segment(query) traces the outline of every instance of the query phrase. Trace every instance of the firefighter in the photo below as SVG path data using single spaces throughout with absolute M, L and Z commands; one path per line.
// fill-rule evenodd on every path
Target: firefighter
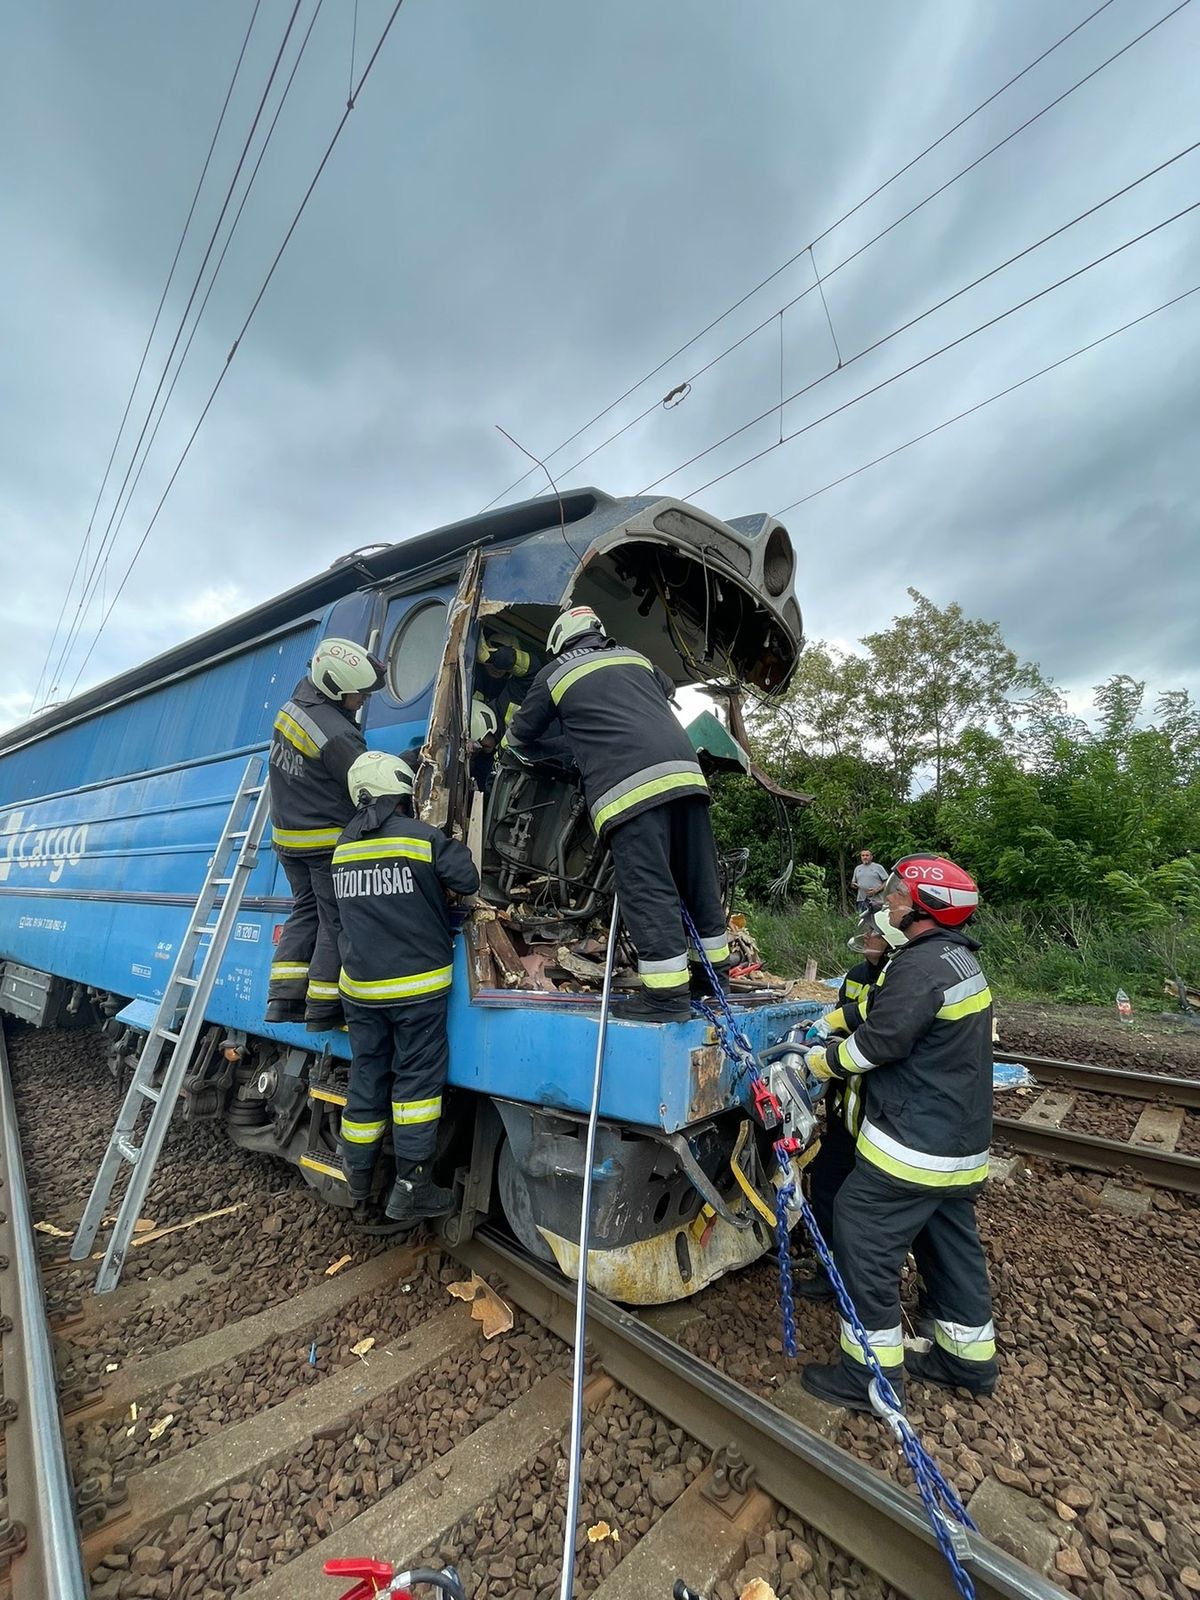
M 976 1228 L 975 1203 L 987 1174 L 992 1120 L 992 999 L 977 958 L 978 945 L 963 930 L 979 903 L 976 885 L 967 873 L 944 857 L 915 853 L 898 862 L 883 890 L 890 921 L 907 939 L 890 960 L 885 983 L 876 986 L 865 1021 L 846 1039 L 814 1047 L 805 1059 L 814 1076 L 857 1086 L 864 1100 L 854 1166 L 835 1197 L 832 1244 L 834 1257 L 878 1361 L 901 1397 L 905 1372 L 920 1380 L 989 1395 L 998 1373 L 986 1261 Z M 801 1380 L 812 1393 L 849 1409 L 870 1410 L 869 1371 L 850 1325 L 842 1321 L 840 1363 L 804 1367 Z M 928 1354 L 904 1353 L 899 1278 L 910 1247 L 924 1284 L 923 1309 L 933 1317 L 933 1345 Z
M 472 696 L 469 748 L 470 769 L 472 781 L 479 791 L 486 793 L 491 785 L 495 755 L 498 744 L 499 732 L 496 712 L 484 696 L 477 692 Z
M 533 659 L 515 635 L 485 623 L 481 629 L 477 653 L 477 670 L 473 693 L 491 706 L 500 729 L 506 728 L 523 698 L 533 667 Z
M 396 1176 L 386 1206 L 386 1217 L 405 1227 L 451 1212 L 453 1194 L 433 1184 L 430 1174 L 448 1062 L 447 1015 L 452 976 L 452 937 L 447 894 L 473 894 L 480 878 L 467 848 L 413 815 L 413 771 L 401 758 L 369 750 L 351 767 L 346 788 L 358 807 L 333 853 L 332 879 L 341 915 L 341 991 L 352 1051 L 351 1078 L 341 1124 L 341 1155 L 352 1201 L 359 1204 L 370 1196 L 375 1156 L 387 1130 L 389 1103 Z
M 293 908 L 285 923 L 271 964 L 266 1021 L 276 1023 L 305 1021 L 311 1032 L 339 1027 L 344 1019 L 338 992 L 338 911 L 330 876 L 332 854 L 341 831 L 355 812 L 346 790 L 347 774 L 366 746 L 355 719 L 367 696 L 383 682 L 383 666 L 355 642 L 331 637 L 320 642 L 304 678 L 275 718 L 269 764 L 272 840 L 293 893 Z
M 857 1083 L 832 1084 L 824 1097 L 826 1121 L 817 1155 L 808 1169 L 809 1198 L 820 1233 L 826 1241 L 832 1241 L 834 1200 L 842 1184 L 855 1167 L 855 1141 L 861 1120 L 862 1102 Z M 826 1015 L 819 1026 L 826 1036 L 848 1035 L 864 1021 L 872 996 L 884 977 L 886 961 L 893 949 L 907 941 L 904 934 L 891 926 L 886 910 L 864 916 L 856 933 L 848 942 L 848 948 L 863 958 L 848 971 L 840 986 L 836 1008 Z M 795 1293 L 812 1302 L 833 1299 L 833 1288 L 820 1262 L 813 1276 L 795 1282 Z
M 594 829 L 610 845 L 622 917 L 637 948 L 641 995 L 622 1005 L 621 1018 L 664 1022 L 686 1020 L 690 1015 L 688 948 L 680 911 L 681 896 L 691 911 L 704 951 L 719 977 L 730 968 L 730 954 L 706 784 L 691 743 L 671 707 L 675 685 L 645 657 L 608 639 L 596 612 L 579 605 L 556 618 L 546 644 L 552 660 L 537 675 L 512 722 L 507 739 L 517 753 L 529 752 L 557 721 L 578 765 Z

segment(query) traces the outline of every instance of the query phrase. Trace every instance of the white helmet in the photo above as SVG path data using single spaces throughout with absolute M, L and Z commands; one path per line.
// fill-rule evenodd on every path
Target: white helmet
M 907 943 L 907 934 L 891 924 L 888 909 L 884 908 L 875 913 L 873 920 L 880 934 L 891 949 L 896 949 Z
M 494 709 L 485 697 L 477 693 L 472 697 L 470 736 L 475 743 L 479 743 L 489 735 L 495 735 L 498 731 L 498 718 Z
M 321 693 L 334 700 L 339 700 L 347 693 L 370 693 L 383 685 L 384 671 L 382 664 L 359 644 L 346 639 L 328 638 L 321 641 L 309 665 L 309 680 Z
M 414 776 L 412 770 L 402 758 L 377 750 L 368 750 L 358 757 L 350 767 L 347 777 L 347 787 L 352 801 L 358 806 L 366 798 L 391 795 L 410 798 L 413 792 Z
M 560 653 L 570 641 L 588 632 L 598 632 L 603 635 L 605 631 L 599 617 L 590 607 L 580 606 L 560 614 L 550 629 L 547 640 L 547 649 L 552 656 Z

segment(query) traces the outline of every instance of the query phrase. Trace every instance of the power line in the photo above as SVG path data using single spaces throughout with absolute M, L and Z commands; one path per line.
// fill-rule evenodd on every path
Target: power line
M 1200 201 L 1196 201 L 1013 305 L 821 415 L 687 493 L 689 499 L 729 477 L 788 442 L 810 431 L 824 422 L 866 399 L 1025 308 L 1159 232 L 1200 208 Z M 684 467 L 712 452 L 728 440 L 723 440 L 691 459 Z M 753 421 L 760 421 L 774 413 L 776 407 L 772 406 Z M 726 438 L 735 437 L 754 423 L 750 422 Z M 680 466 L 666 477 L 684 469 Z
M 230 349 L 225 362 L 136 548 L 104 613 L 95 635 L 71 685 L 72 695 L 116 606 L 221 386 L 240 345 L 265 295 L 270 283 L 365 84 L 386 42 L 404 0 L 396 0 L 387 21 L 341 116 L 313 177 L 309 184 L 244 321 Z
M 230 227 L 155 422 L 111 535 L 109 550 L 115 546 L 188 356 L 229 249 L 304 55 L 324 1 L 317 1 L 303 38 Z M 93 582 L 92 597 L 96 593 Z M 86 610 L 91 610 L 90 599 Z
M 889 339 L 905 331 L 916 322 L 969 291 L 997 273 L 1072 226 L 1085 219 L 1104 206 L 1121 197 L 1139 184 L 1154 176 L 1172 163 L 1195 150 L 1197 146 L 1193 144 L 1108 197 L 1035 243 L 964 286 L 916 317 L 912 319 L 847 360 L 839 360 L 838 365 L 790 398 L 793 399 L 807 392 L 818 382 L 849 365 L 874 350 Z M 815 290 L 819 286 L 815 282 L 786 303 L 724 350 L 720 352 L 684 381 L 684 385 L 690 385 L 747 342 L 757 334 L 776 323 L 786 311 Z M 661 401 L 657 401 L 596 447 L 578 460 L 569 468 L 562 471 L 560 476 L 565 479 L 599 451 L 642 421 L 652 413 L 660 408 Z M 868 245 L 860 248 L 828 270 L 824 276 L 826 281 L 856 258 L 861 251 L 875 241 L 868 241 Z M 782 415 L 782 407 L 788 403 L 788 399 L 784 398 L 772 410 L 778 409 Z M 737 436 L 736 432 L 719 442 L 724 443 Z M 660 478 L 647 487 L 653 487 L 664 479 Z
M 241 68 L 261 3 L 256 0 L 187 214 L 117 431 L 102 479 L 63 599 L 33 696 L 32 705 L 36 706 L 76 578 L 86 558 L 93 526 L 152 343 L 195 211 Z M 81 593 L 80 606 L 85 597 Z
M 1107 9 L 1113 0 L 1104 1 L 1072 28 L 1062 35 L 1017 73 L 989 95 L 956 123 L 905 163 L 818 234 L 807 244 L 742 295 L 698 332 L 553 449 L 545 458 L 548 462 L 561 450 L 578 438 L 684 353 L 805 255 L 812 246 L 821 242 L 954 134 L 959 131 L 991 104 Z M 1180 11 L 1191 0 L 1181 0 L 1180 4 L 1145 30 L 1119 51 L 1008 135 L 950 181 L 955 181 L 1009 140 L 1022 132 L 1036 120 L 1138 43 L 1156 28 Z M 526 472 L 480 509 L 486 510 L 507 496 L 531 474 Z M 635 420 L 639 421 L 659 407 L 657 402 Z M 888 231 L 911 215 L 910 211 L 890 225 Z M 949 185 L 944 185 L 925 200 L 933 199 Z M 880 234 L 868 242 L 866 249 L 884 235 Z M 628 429 L 623 428 L 605 443 L 610 442 Z M 744 340 L 739 340 L 731 349 L 737 348 Z M 589 460 L 594 451 L 581 459 Z
M 944 430 L 1135 327 L 1162 312 L 1175 306 L 1200 291 L 1198 284 L 1101 336 L 1083 345 L 1001 390 L 979 401 L 899 445 L 812 491 L 773 514 L 781 518 L 788 513 Z
M 236 166 L 177 329 L 119 489 L 98 551 L 87 574 L 85 592 L 93 586 L 102 558 L 111 549 L 114 521 L 169 371 L 213 250 L 277 73 L 302 1 L 295 0 L 268 78 Z M 63 673 L 66 661 L 79 631 L 74 628 L 60 654 L 54 672 L 54 688 Z

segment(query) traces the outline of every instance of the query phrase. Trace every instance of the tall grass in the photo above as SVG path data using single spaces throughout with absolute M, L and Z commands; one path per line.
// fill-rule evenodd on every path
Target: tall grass
M 1193 983 L 1200 977 L 1200 923 L 1191 918 L 1172 918 L 1149 928 L 1132 928 L 1115 915 L 1106 919 L 1094 907 L 1019 905 L 981 909 L 967 931 L 982 944 L 981 959 L 997 993 L 1010 998 L 1039 999 L 1072 1004 L 1111 1004 L 1118 987 L 1145 1001 L 1164 1001 L 1162 982 L 1178 973 Z M 857 923 L 810 900 L 778 912 L 755 906 L 748 911 L 748 922 L 770 969 L 782 975 L 799 975 L 809 957 L 815 957 L 821 977 L 841 973 L 856 959 L 845 946 Z

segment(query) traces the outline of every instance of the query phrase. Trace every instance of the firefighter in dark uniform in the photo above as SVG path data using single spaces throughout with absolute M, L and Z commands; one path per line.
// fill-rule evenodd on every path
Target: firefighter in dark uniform
M 594 829 L 610 845 L 621 914 L 637 949 L 642 995 L 622 1006 L 619 1017 L 668 1022 L 690 1017 L 688 948 L 680 911 L 680 898 L 688 905 L 705 953 L 719 975 L 729 970 L 730 954 L 706 784 L 691 743 L 671 708 L 674 684 L 644 656 L 607 638 L 595 612 L 581 605 L 559 616 L 546 641 L 552 660 L 539 672 L 510 725 L 508 740 L 519 755 L 559 724 L 577 764 Z
M 505 630 L 497 630 L 486 622 L 481 627 L 477 653 L 477 669 L 473 692 L 491 706 L 501 732 L 508 726 L 531 681 L 533 659 L 515 635 Z
M 975 953 L 979 946 L 961 930 L 975 911 L 979 897 L 972 878 L 950 860 L 932 855 L 912 855 L 897 863 L 884 890 L 890 920 L 908 939 L 891 957 L 885 983 L 876 988 L 865 1020 L 847 1039 L 816 1046 L 805 1059 L 814 1076 L 858 1085 L 864 1101 L 854 1166 L 834 1201 L 833 1255 L 880 1365 L 901 1397 L 905 1371 L 920 1380 L 990 1395 L 998 1372 L 986 1260 L 976 1227 L 975 1204 L 988 1170 L 992 1117 L 992 999 Z M 851 1327 L 842 1321 L 840 1363 L 804 1367 L 801 1380 L 812 1393 L 849 1409 L 870 1410 L 870 1373 Z M 933 1345 L 928 1354 L 904 1353 L 899 1278 L 910 1247 L 924 1284 L 923 1309 L 933 1318 Z
M 857 1083 L 832 1083 L 824 1097 L 826 1119 L 818 1152 L 808 1169 L 809 1200 L 822 1238 L 832 1241 L 834 1201 L 839 1190 L 855 1165 L 855 1144 L 862 1113 L 862 1100 Z M 863 1023 L 875 989 L 882 983 L 890 950 L 906 942 L 905 934 L 891 927 L 885 910 L 863 916 L 858 932 L 848 941 L 848 948 L 864 957 L 848 971 L 839 989 L 837 1004 L 822 1020 L 821 1028 L 826 1037 L 847 1036 Z M 795 1282 L 795 1293 L 812 1302 L 833 1299 L 834 1290 L 820 1262 L 814 1275 Z
M 404 1227 L 451 1212 L 453 1194 L 433 1184 L 430 1174 L 448 1064 L 447 1011 L 452 978 L 452 937 L 447 894 L 473 894 L 480 877 L 467 848 L 412 814 L 413 772 L 401 758 L 373 750 L 359 757 L 349 773 L 348 788 L 358 807 L 334 851 L 332 878 L 341 916 L 341 991 L 352 1051 L 352 1070 L 341 1126 L 341 1155 L 353 1202 L 369 1198 L 376 1154 L 390 1123 L 397 1176 L 386 1204 L 386 1216 Z
M 355 812 L 345 787 L 349 769 L 366 747 L 355 718 L 367 695 L 383 683 L 382 665 L 355 642 L 331 637 L 320 642 L 307 673 L 275 718 L 269 764 L 272 841 L 292 890 L 293 908 L 284 925 L 271 965 L 266 1018 L 267 1022 L 306 1022 L 312 1032 L 339 1027 L 344 1019 L 338 991 L 338 912 L 330 875 L 332 855 L 341 831 Z

